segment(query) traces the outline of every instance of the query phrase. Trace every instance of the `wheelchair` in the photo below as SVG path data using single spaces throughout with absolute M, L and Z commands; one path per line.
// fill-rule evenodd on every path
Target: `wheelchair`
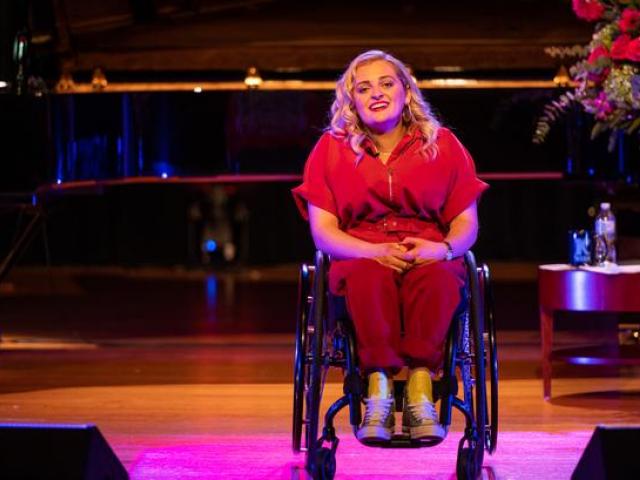
M 355 335 L 345 307 L 344 298 L 330 294 L 327 287 L 328 257 L 318 250 L 315 256 L 315 265 L 301 264 L 299 276 L 296 338 L 295 342 L 292 447 L 295 453 L 306 452 L 305 468 L 314 480 L 332 480 L 336 471 L 336 452 L 339 442 L 334 426 L 334 418 L 342 408 L 349 406 L 349 420 L 355 434 L 361 422 L 361 405 L 366 392 L 365 382 L 358 367 Z M 478 267 L 472 252 L 467 252 L 464 257 L 467 273 L 467 279 L 460 304 L 452 320 L 445 346 L 443 367 L 440 377 L 432 382 L 435 401 L 440 400 L 439 420 L 448 433 L 453 406 L 465 416 L 465 428 L 457 450 L 456 475 L 459 480 L 474 480 L 481 475 L 485 449 L 490 455 L 496 451 L 498 431 L 498 362 L 489 268 L 484 264 Z M 324 416 L 324 425 L 319 436 L 320 408 L 326 374 L 330 367 L 341 368 L 344 380 L 343 389 L 344 395 L 331 404 Z M 395 434 L 391 441 L 377 446 L 396 448 L 434 447 L 439 441 L 430 440 L 413 440 L 406 434 Z M 404 382 L 394 381 L 396 411 L 402 411 Z M 459 380 L 463 389 L 458 397 Z M 488 391 L 486 375 L 489 366 Z

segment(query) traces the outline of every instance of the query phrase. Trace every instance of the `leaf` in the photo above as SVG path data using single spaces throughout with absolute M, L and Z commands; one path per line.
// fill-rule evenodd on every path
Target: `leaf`
M 544 142 L 550 130 L 552 124 L 556 122 L 561 116 L 565 115 L 567 111 L 576 100 L 572 92 L 567 92 L 562 94 L 557 98 L 548 102 L 542 109 L 542 114 L 538 117 L 534 134 L 532 139 L 533 143 L 539 144 Z
M 598 136 L 604 131 L 606 130 L 606 126 L 602 123 L 600 122 L 596 122 L 593 127 L 591 133 L 591 139 L 595 139 Z
M 636 130 L 640 127 L 640 117 L 634 120 L 626 130 L 626 133 L 629 134 L 633 133 Z
M 617 142 L 618 135 L 618 131 L 616 130 L 612 130 L 609 137 L 608 146 L 608 151 L 611 152 L 614 150 Z

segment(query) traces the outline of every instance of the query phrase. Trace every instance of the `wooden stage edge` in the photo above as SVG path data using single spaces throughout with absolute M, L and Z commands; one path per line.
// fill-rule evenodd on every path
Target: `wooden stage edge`
M 99 342 L 72 342 L 41 338 L 24 348 L 28 340 L 15 334 L 1 343 L 0 419 L 4 422 L 93 423 L 99 427 L 133 479 L 259 479 L 302 479 L 299 469 L 305 458 L 290 451 L 292 335 L 251 335 L 214 338 L 173 338 L 107 340 Z M 504 377 L 500 383 L 501 428 L 496 455 L 485 458 L 485 478 L 511 479 L 569 478 L 596 425 L 640 425 L 640 377 L 637 369 L 625 368 L 603 378 L 599 370 L 576 369 L 554 377 L 554 395 L 550 402 L 543 401 L 539 371 L 539 345 L 536 332 L 502 332 L 502 360 Z M 393 450 L 366 448 L 353 439 L 345 412 L 338 415 L 339 442 L 336 479 L 454 479 L 456 450 L 462 427 L 462 416 L 454 412 L 454 424 L 446 441 L 435 448 L 397 452 Z M 332 375 L 325 389 L 324 401 L 336 399 L 342 389 L 337 376 Z

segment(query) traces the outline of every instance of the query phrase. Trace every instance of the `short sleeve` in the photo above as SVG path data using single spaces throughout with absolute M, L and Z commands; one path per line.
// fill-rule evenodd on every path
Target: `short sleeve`
M 332 138 L 329 133 L 325 133 L 317 142 L 307 160 L 305 165 L 302 184 L 292 189 L 293 196 L 297 206 L 302 216 L 308 221 L 308 202 L 337 216 L 337 209 L 334 196 L 328 181 L 329 176 L 327 170 L 330 159 Z
M 468 151 L 452 133 L 447 132 L 446 139 L 446 147 L 442 153 L 449 157 L 445 160 L 450 163 L 452 168 L 447 196 L 442 209 L 442 219 L 447 225 L 457 216 L 469 207 L 473 202 L 477 201 L 480 196 L 490 186 L 477 178 L 474 161 Z

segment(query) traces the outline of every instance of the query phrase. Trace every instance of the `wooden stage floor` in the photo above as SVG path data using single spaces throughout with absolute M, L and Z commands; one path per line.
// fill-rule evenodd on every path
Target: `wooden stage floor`
M 271 284 L 254 284 L 256 301 L 243 307 L 236 297 L 225 297 L 225 284 L 218 286 L 216 310 L 227 301 L 236 305 L 228 316 L 241 318 L 241 333 L 233 333 L 231 319 L 223 320 L 224 328 L 207 327 L 212 318 L 195 321 L 208 308 L 195 303 L 208 299 L 164 283 L 135 290 L 119 285 L 77 283 L 61 287 L 60 281 L 45 294 L 27 293 L 19 284 L 0 293 L 3 338 L 0 344 L 0 418 L 2 422 L 95 423 L 134 479 L 304 479 L 299 470 L 304 458 L 290 451 L 293 336 L 281 323 L 293 323 L 293 318 L 277 319 L 288 307 L 259 308 L 261 301 L 287 302 Z M 500 387 L 501 427 L 496 455 L 485 458 L 484 478 L 512 479 L 569 478 L 595 426 L 640 424 L 640 377 L 637 369 L 608 370 L 557 366 L 551 402 L 543 402 L 539 366 L 539 339 L 536 331 L 499 331 L 501 378 Z M 455 456 L 462 423 L 461 415 L 454 412 L 454 424 L 445 443 L 431 449 L 393 451 L 363 447 L 352 436 L 344 412 L 337 417 L 341 442 L 337 453 L 338 479 L 455 479 Z M 336 399 L 342 389 L 336 371 L 328 380 L 324 399 Z M 138 303 L 145 293 L 159 300 L 160 307 Z M 191 287 L 211 292 L 211 284 L 195 279 Z M 170 291 L 174 304 L 165 298 Z

